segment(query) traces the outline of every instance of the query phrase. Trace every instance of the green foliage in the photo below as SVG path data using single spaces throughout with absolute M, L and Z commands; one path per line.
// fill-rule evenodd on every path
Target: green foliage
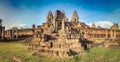
M 77 62 L 79 62 L 81 59 L 80 55 L 75 55 L 74 57 L 74 61 Z
M 2 24 L 2 19 L 0 19 L 0 27 Z

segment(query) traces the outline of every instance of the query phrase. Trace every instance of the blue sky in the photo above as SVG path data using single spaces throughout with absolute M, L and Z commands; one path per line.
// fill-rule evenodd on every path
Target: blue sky
M 91 23 L 96 23 L 94 24 L 99 25 L 103 27 L 109 27 L 114 23 L 118 23 L 120 26 L 120 0 L 0 0 L 0 18 L 3 19 L 3 25 L 6 26 L 7 29 L 13 27 L 11 26 L 26 27 L 31 27 L 32 24 L 40 25 L 46 21 L 46 17 L 49 10 L 51 10 L 53 13 L 54 14 L 56 10 L 64 10 L 66 14 L 66 15 L 69 19 L 70 21 L 73 11 L 76 10 L 79 16 L 79 20 L 80 22 L 84 22 L 89 25 L 93 24 Z

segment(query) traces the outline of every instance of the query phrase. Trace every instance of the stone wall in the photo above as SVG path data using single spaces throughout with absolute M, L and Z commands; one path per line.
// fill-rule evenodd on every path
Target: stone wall
M 38 51 L 37 54 L 39 56 L 44 54 L 44 53 L 52 56 L 53 57 L 62 58 L 69 57 L 75 54 L 80 54 L 84 53 L 84 49 L 85 50 L 90 47 L 90 48 L 95 47 L 101 47 L 101 44 L 103 47 L 103 43 L 99 44 L 99 42 L 97 45 L 96 41 L 99 40 L 105 41 L 106 39 L 109 40 L 115 40 L 119 38 L 120 38 L 120 31 L 116 29 L 107 29 L 99 27 L 97 28 L 94 23 L 91 28 L 90 26 L 89 26 L 84 23 L 80 22 L 79 21 L 79 17 L 76 11 L 74 11 L 70 22 L 68 20 L 66 16 L 65 17 L 65 12 L 63 11 L 57 10 L 54 15 L 53 15 L 51 11 L 49 11 L 46 19 L 46 24 L 45 22 L 42 26 L 41 24 L 38 28 L 35 28 L 33 34 L 30 30 L 28 31 L 22 30 L 24 31 L 19 31 L 19 35 L 23 35 L 24 34 L 29 35 L 30 34 L 34 36 L 33 37 L 26 39 L 25 42 L 29 47 L 29 48 L 34 50 L 34 49 Z M 112 28 L 116 28 L 116 25 L 115 25 L 113 26 L 112 27 Z M 26 32 L 30 33 L 28 34 Z

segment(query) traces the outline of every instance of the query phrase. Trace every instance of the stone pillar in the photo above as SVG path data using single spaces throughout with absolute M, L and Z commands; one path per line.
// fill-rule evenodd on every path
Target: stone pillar
M 54 29 L 55 33 L 57 30 L 57 23 L 54 17 L 53 21 Z
M 7 30 L 7 38 L 9 38 L 10 37 L 9 32 L 9 30 Z
M 92 38 L 95 38 L 95 32 L 94 34 L 95 31 L 93 29 L 92 34 Z
M 106 39 L 108 39 L 108 31 L 106 29 Z
M 12 36 L 12 30 L 8 30 L 8 36 L 11 40 Z
M 55 21 L 55 32 L 59 31 L 58 30 L 58 23 L 59 22 Z
M 9 30 L 9 37 L 12 38 L 12 32 L 13 31 Z
M 3 40 L 5 36 L 5 27 L 2 27 L 2 35 L 1 36 Z
M 55 19 L 54 18 L 52 23 L 53 25 L 53 31 L 55 31 Z
M 10 37 L 14 38 L 14 30 L 11 30 L 11 34 L 12 36 Z
M 116 30 L 114 30 L 114 39 L 116 39 Z
M 14 36 L 13 30 L 9 30 L 9 37 L 11 38 L 15 37 Z
M 6 36 L 8 39 L 8 29 L 6 32 Z
M 62 22 L 62 31 L 64 34 L 65 23 L 64 24 L 65 19 L 63 19 Z
M 16 38 L 18 38 L 19 31 L 17 29 L 16 32 Z
M 86 31 L 88 30 L 85 30 L 84 34 L 85 38 L 87 38 L 87 34 Z
M 82 34 L 81 30 L 79 28 L 79 38 L 81 38 Z
M 113 31 L 112 29 L 110 33 L 111 39 L 113 39 Z

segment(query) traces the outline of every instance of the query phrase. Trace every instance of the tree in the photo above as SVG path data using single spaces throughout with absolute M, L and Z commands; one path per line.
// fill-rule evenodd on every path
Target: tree
M 0 27 L 2 24 L 2 19 L 0 19 Z
M 16 27 L 12 27 L 12 30 L 18 30 L 18 28 Z

